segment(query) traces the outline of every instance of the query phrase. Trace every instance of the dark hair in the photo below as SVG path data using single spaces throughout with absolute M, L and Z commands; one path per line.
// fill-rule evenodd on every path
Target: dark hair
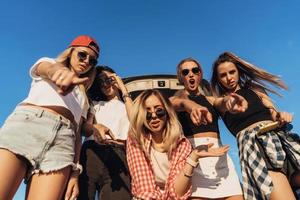
M 115 73 L 115 72 L 112 68 L 102 65 L 104 66 L 97 66 L 96 69 L 96 76 L 94 81 L 92 85 L 88 91 L 88 97 L 93 101 L 106 101 L 108 100 L 105 94 L 103 94 L 102 90 L 100 88 L 99 76 L 102 72 L 107 71 L 105 72 Z

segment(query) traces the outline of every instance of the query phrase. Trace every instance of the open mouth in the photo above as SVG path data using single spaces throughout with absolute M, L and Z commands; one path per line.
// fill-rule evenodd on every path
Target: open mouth
M 197 81 L 193 78 L 192 78 L 188 80 L 188 87 L 191 89 L 195 89 L 197 87 L 196 82 Z
M 196 81 L 194 79 L 190 79 L 189 81 L 190 85 L 194 85 Z

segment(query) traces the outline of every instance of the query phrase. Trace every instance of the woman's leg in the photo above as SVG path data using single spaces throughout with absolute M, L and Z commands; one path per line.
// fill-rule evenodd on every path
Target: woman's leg
M 101 189 L 100 195 L 100 199 L 103 200 L 117 199 L 120 200 L 128 200 L 132 199 L 130 185 L 130 177 L 128 168 L 126 158 L 125 148 L 123 146 L 113 145 L 107 145 L 105 153 L 106 153 L 106 157 L 102 157 L 102 161 L 104 162 L 103 173 L 103 181 L 104 183 Z
M 25 175 L 27 168 L 26 161 L 18 157 L 13 153 L 5 149 L 0 149 L 0 199 L 3 200 L 8 200 L 12 199 Z
M 34 200 L 38 200 L 42 199 L 44 200 L 61 199 L 65 189 L 69 176 L 71 169 L 71 167 L 66 167 L 62 169 L 57 171 L 47 173 L 43 173 L 35 174 L 32 176 L 30 181 L 27 187 L 27 190 L 26 199 Z
M 272 171 L 268 171 L 273 183 L 273 189 L 271 195 L 271 200 L 283 200 L 281 199 L 295 200 L 295 197 L 292 190 L 287 178 L 283 173 L 279 172 Z
M 93 141 L 87 141 L 85 142 L 84 142 L 81 150 L 80 159 L 80 163 L 81 163 L 83 167 L 83 171 L 81 175 L 79 177 L 79 195 L 78 199 L 81 200 L 94 200 L 98 191 L 100 187 L 102 175 L 102 173 L 104 165 L 98 155 L 104 154 L 103 150 L 101 153 L 101 145 L 98 144 Z

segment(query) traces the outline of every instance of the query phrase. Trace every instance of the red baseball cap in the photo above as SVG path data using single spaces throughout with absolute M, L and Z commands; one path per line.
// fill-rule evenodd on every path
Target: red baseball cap
M 96 40 L 91 37 L 87 35 L 81 35 L 77 37 L 71 42 L 70 47 L 77 47 L 79 46 L 88 47 L 94 51 L 98 56 L 99 54 L 100 49 L 98 44 L 97 44 Z

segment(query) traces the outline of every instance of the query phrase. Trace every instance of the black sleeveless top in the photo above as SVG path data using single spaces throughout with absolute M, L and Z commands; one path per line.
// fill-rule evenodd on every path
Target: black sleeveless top
M 212 115 L 212 123 L 209 123 L 205 125 L 202 124 L 199 126 L 194 125 L 192 121 L 188 112 L 179 112 L 178 114 L 178 118 L 182 126 L 183 130 L 185 136 L 192 136 L 197 133 L 210 132 L 215 132 L 219 133 L 218 120 L 219 115 L 217 111 L 214 108 L 207 100 L 205 96 L 201 95 L 189 95 L 189 99 L 193 101 L 202 106 L 206 107 L 208 110 Z
M 270 112 L 268 108 L 264 105 L 263 104 L 260 98 L 255 92 L 250 89 L 246 88 L 239 89 L 241 90 L 236 91 L 236 93 L 244 97 L 248 102 L 248 108 L 245 112 L 241 113 L 234 114 L 227 112 L 225 113 L 223 117 L 222 117 L 225 124 L 232 134 L 236 137 L 237 133 L 249 126 L 257 122 L 267 120 L 272 120 L 272 117 Z

